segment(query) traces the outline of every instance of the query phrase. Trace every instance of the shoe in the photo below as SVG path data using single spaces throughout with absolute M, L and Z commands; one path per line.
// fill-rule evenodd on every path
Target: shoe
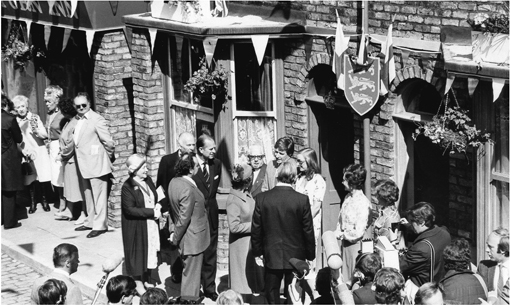
M 102 234 L 107 232 L 107 230 L 92 230 L 87 236 L 87 238 L 93 238 L 98 236 Z
M 85 214 L 82 212 L 80 216 L 74 223 L 76 225 L 80 225 L 84 224 L 87 218 Z
M 51 210 L 48 203 L 43 202 L 42 205 L 44 211 L 49 212 Z
M 72 216 L 70 216 L 66 214 L 65 215 L 65 211 L 63 212 L 58 212 L 54 213 L 54 216 L 55 220 L 71 220 Z
M 216 301 L 218 297 L 218 294 L 215 292 L 211 293 L 210 293 L 203 295 L 206 297 L 212 300 L 212 301 Z
M 76 228 L 75 227 L 75 231 L 85 231 L 92 230 L 92 228 L 85 226 L 81 226 Z
M 173 275 L 171 277 L 172 282 L 176 284 L 177 284 L 181 283 L 182 277 L 183 276 Z
M 4 229 L 10 229 L 17 228 L 23 225 L 19 222 L 17 223 L 13 226 L 9 227 L 5 227 L 4 225 Z
M 33 203 L 32 202 L 28 211 L 30 215 L 31 214 L 32 214 L 36 212 L 37 208 L 37 204 Z

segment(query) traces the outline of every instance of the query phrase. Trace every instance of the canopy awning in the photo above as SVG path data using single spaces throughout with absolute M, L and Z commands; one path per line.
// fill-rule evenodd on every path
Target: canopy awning
M 26 21 L 49 26 L 55 26 L 80 30 L 93 30 L 98 31 L 103 30 L 118 29 L 124 27 L 122 20 L 122 16 L 130 14 L 147 12 L 147 4 L 141 1 L 1 1 L 1 16 L 6 19 Z M 73 13 L 73 5 L 76 5 L 75 10 Z

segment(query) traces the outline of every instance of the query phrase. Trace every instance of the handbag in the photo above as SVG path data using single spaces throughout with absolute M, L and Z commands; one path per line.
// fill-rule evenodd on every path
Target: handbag
M 33 162 L 34 161 L 24 161 L 26 162 L 22 162 L 22 174 L 25 176 L 31 175 L 35 174 L 35 168 Z

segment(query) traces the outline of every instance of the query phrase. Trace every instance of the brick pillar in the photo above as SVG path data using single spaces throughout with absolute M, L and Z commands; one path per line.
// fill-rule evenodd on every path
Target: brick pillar
M 147 29 L 133 29 L 132 50 L 133 89 L 134 103 L 134 116 L 135 146 L 135 151 L 141 153 L 145 153 L 147 145 L 149 149 L 147 155 L 149 159 L 148 164 L 149 174 L 154 180 L 156 177 L 160 159 L 165 153 L 165 144 L 166 132 L 164 128 L 164 106 L 162 80 L 162 76 L 161 71 L 157 62 L 153 63 L 151 53 L 150 44 L 148 40 L 149 35 Z M 150 137 L 150 144 L 147 143 Z
M 116 160 L 114 164 L 113 177 L 113 184 L 108 203 L 108 225 L 114 227 L 120 227 L 121 213 L 120 197 L 122 184 L 126 178 L 127 172 L 124 164 L 126 159 L 133 151 L 131 118 L 128 101 L 131 81 L 131 55 L 123 31 L 116 31 L 96 33 L 92 53 L 92 59 L 96 61 L 94 65 L 95 105 L 96 111 L 104 117 L 109 125 L 109 130 L 116 146 L 115 151 Z

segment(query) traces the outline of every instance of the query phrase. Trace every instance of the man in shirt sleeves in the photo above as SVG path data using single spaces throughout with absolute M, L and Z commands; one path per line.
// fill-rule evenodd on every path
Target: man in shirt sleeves
M 296 164 L 291 162 L 284 162 L 278 172 L 276 188 L 261 193 L 255 197 L 255 207 L 252 222 L 252 232 L 251 243 L 254 256 L 258 256 L 257 263 L 263 262 L 265 267 L 265 296 L 270 304 L 279 304 L 279 291 L 282 277 L 285 281 L 284 292 L 288 304 L 292 302 L 289 296 L 288 287 L 292 280 L 292 267 L 288 260 L 292 258 L 311 261 L 315 259 L 315 242 L 311 209 L 307 196 L 295 191 L 292 186 L 297 176 Z
M 91 238 L 96 237 L 104 233 L 108 230 L 107 222 L 108 176 L 112 171 L 112 164 L 111 159 L 114 153 L 114 143 L 110 135 L 107 124 L 105 119 L 90 108 L 90 99 L 87 93 L 79 93 L 74 100 L 74 104 L 78 114 L 72 121 L 77 121 L 74 133 L 75 153 L 77 166 L 82 178 L 82 196 L 86 203 L 88 219 L 86 224 L 75 229 L 77 231 L 83 231 L 92 230 L 86 237 Z

